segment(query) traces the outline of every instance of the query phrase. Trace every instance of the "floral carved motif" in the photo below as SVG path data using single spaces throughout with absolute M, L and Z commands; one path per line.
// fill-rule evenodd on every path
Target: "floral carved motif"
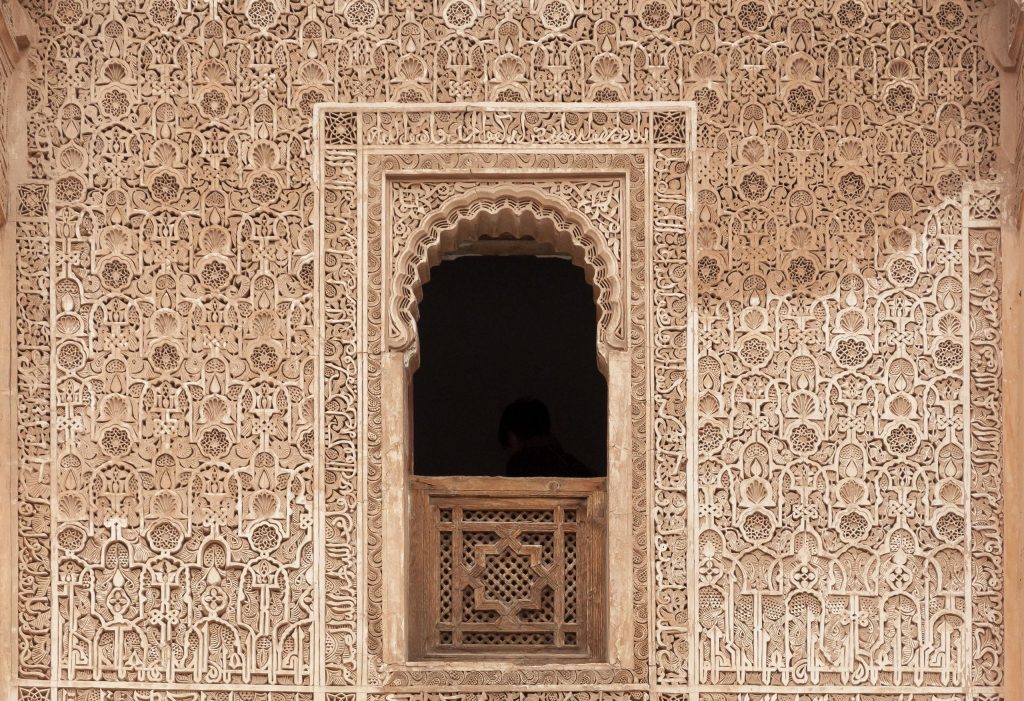
M 829 696 L 872 699 L 884 687 L 905 698 L 1000 698 L 1003 666 L 999 235 L 1004 204 L 991 180 L 1000 133 L 997 77 L 976 37 L 986 4 L 979 1 L 559 0 L 190 0 L 25 2 L 41 33 L 26 62 L 27 155 L 8 210 L 17 239 L 17 650 L 19 698 L 27 700 L 309 697 L 308 687 L 337 701 L 581 698 L 643 701 L 654 696 L 752 698 L 827 685 Z M 359 242 L 360 225 L 380 219 L 386 198 L 358 179 L 361 148 L 394 148 L 395 170 L 465 170 L 471 165 L 508 172 L 547 160 L 555 170 L 577 158 L 624 174 L 623 203 L 638 166 L 644 205 L 584 213 L 599 231 L 618 223 L 622 333 L 633 367 L 634 552 L 636 669 L 620 676 L 551 676 L 460 677 L 477 690 L 441 696 L 451 677 L 419 677 L 417 689 L 378 691 L 386 679 L 373 659 L 379 586 L 372 531 L 382 517 L 362 502 L 379 488 L 379 408 L 373 390 L 388 337 L 385 252 Z M 313 106 L 325 102 L 472 102 L 508 102 L 508 110 L 324 111 L 323 133 L 314 133 Z M 695 109 L 666 109 L 513 109 L 511 102 L 687 100 Z M 608 184 L 594 177 L 583 194 L 546 190 L 552 201 L 594 202 Z
M 558 184 L 558 199 L 545 205 L 548 195 L 529 181 L 489 187 L 477 180 L 447 184 L 446 190 L 466 190 L 471 194 L 449 198 L 438 212 L 430 212 L 415 238 L 391 236 L 392 247 L 397 251 L 390 285 L 389 344 L 390 348 L 403 349 L 412 346 L 417 315 L 415 290 L 421 286 L 424 275 L 447 253 L 454 251 L 470 232 L 480 226 L 475 223 L 478 218 L 496 222 L 508 215 L 524 222 L 522 230 L 511 233 L 552 244 L 556 252 L 571 256 L 585 271 L 593 287 L 599 312 L 598 345 L 621 349 L 625 346 L 620 277 L 621 255 L 619 251 L 621 184 L 617 182 Z M 392 195 L 392 213 L 416 217 L 420 212 L 402 211 L 399 201 L 429 202 L 430 183 L 425 183 L 416 188 L 407 183 Z M 596 189 L 601 196 L 598 203 L 572 198 L 588 189 Z M 565 214 L 577 209 L 589 214 L 597 210 L 602 212 L 604 221 Z M 392 231 L 409 226 L 410 219 L 395 217 Z
M 352 424 L 345 429 L 346 441 L 366 445 L 354 472 L 365 472 L 368 575 L 366 593 L 368 676 L 370 683 L 456 685 L 472 680 L 489 685 L 611 683 L 642 679 L 648 644 L 647 569 L 648 459 L 646 454 L 648 357 L 644 340 L 648 332 L 645 295 L 648 242 L 645 175 L 646 152 L 607 154 L 593 148 L 578 154 L 543 152 L 533 154 L 496 151 L 389 153 L 367 147 L 365 173 L 353 177 L 349 164 L 359 160 L 349 144 L 332 145 L 329 136 L 337 123 L 352 123 L 325 111 L 321 116 L 327 138 L 323 152 L 325 251 L 339 250 L 331 237 L 338 231 L 352 237 L 368 264 L 364 291 L 367 323 L 347 352 L 366 346 L 366 385 L 359 391 L 367 416 L 363 438 Z M 497 670 L 486 675 L 450 668 L 429 670 L 391 667 L 382 662 L 382 597 L 379 570 L 382 524 L 381 499 L 380 366 L 393 311 L 406 317 L 407 329 L 414 313 L 411 309 L 423 272 L 457 241 L 459 222 L 470 221 L 482 212 L 528 213 L 531 232 L 549 240 L 588 269 L 604 319 L 612 323 L 625 315 L 616 311 L 619 279 L 628 280 L 629 327 L 621 335 L 629 339 L 631 386 L 636 396 L 631 451 L 634 565 L 633 666 L 520 670 Z M 686 144 L 664 147 L 662 195 L 665 209 L 672 211 L 677 235 L 686 233 Z M 354 235 L 360 225 L 356 210 L 347 204 L 348 183 L 360 180 L 367 184 L 366 212 L 388 212 L 388 217 L 366 216 L 364 235 Z M 330 327 L 360 305 L 329 297 L 325 317 Z M 329 290 L 353 274 L 329 267 L 335 259 L 328 256 L 324 270 Z M 327 665 L 343 680 L 357 666 L 340 659 Z M 332 381 L 325 392 L 325 406 L 334 406 Z M 650 113 L 633 120 L 639 126 L 652 121 Z M 608 345 L 625 344 L 609 334 Z M 335 616 L 330 605 L 325 615 L 329 621 Z M 415 112 L 396 111 L 396 119 Z M 664 281 L 669 288 L 678 286 L 678 281 Z M 388 306 L 381 303 L 388 295 L 394 296 Z

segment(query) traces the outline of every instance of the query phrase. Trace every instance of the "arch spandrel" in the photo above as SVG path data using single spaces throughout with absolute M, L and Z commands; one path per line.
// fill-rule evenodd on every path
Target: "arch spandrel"
M 543 191 L 518 185 L 478 189 L 445 202 L 444 206 L 428 216 L 415 233 L 403 242 L 394 262 L 389 294 L 388 345 L 389 349 L 416 351 L 416 322 L 423 286 L 429 278 L 429 270 L 447 254 L 457 251 L 464 244 L 488 237 L 511 235 L 514 240 L 530 239 L 551 246 L 555 253 L 567 256 L 584 271 L 588 283 L 592 284 L 598 317 L 598 353 L 604 365 L 608 349 L 624 350 L 626 346 L 622 305 L 621 261 L 615 258 L 606 236 L 581 213 Z

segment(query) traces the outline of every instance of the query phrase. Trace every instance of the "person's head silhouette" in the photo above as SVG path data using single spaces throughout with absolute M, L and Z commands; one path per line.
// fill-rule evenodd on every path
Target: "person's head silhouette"
M 506 464 L 506 475 L 512 477 L 589 477 L 589 472 L 585 466 L 564 450 L 552 434 L 550 414 L 544 403 L 536 398 L 523 397 L 513 402 L 504 409 L 499 425 L 499 442 L 510 455 Z
M 504 409 L 499 426 L 499 441 L 503 448 L 507 450 L 516 451 L 529 441 L 550 436 L 551 428 L 550 416 L 547 408 L 542 401 L 532 398 L 520 398 L 510 404 Z

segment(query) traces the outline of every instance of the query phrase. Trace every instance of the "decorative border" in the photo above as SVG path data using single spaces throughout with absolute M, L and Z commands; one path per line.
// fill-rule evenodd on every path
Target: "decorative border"
M 576 256 L 576 263 L 586 270 L 597 295 L 596 304 L 602 312 L 597 332 L 599 345 L 625 349 L 625 335 L 621 293 L 621 253 L 615 241 L 606 241 L 602 231 L 576 214 L 564 196 L 557 202 L 546 202 L 545 189 L 530 181 L 510 183 L 483 178 L 463 179 L 461 189 L 457 180 L 441 180 L 437 186 L 464 190 L 464 195 L 446 195 L 446 206 L 432 213 L 408 212 L 403 222 L 414 221 L 417 228 L 413 236 L 399 237 L 397 213 L 402 182 L 391 182 L 392 229 L 389 239 L 394 251 L 388 284 L 388 349 L 405 351 L 414 345 L 417 301 L 414 291 L 425 277 L 431 264 L 431 248 L 440 243 L 444 232 L 454 231 L 458 240 L 460 226 L 476 217 L 497 214 L 499 209 L 511 211 L 518 216 L 529 215 L 536 223 L 536 236 L 554 245 L 559 252 Z M 554 181 L 563 189 L 580 183 L 578 179 L 558 178 Z M 618 186 L 617 179 L 612 179 L 602 190 L 605 195 Z M 614 236 L 621 236 L 621 223 L 613 215 Z M 412 218 L 421 213 L 426 219 Z
M 644 190 L 644 153 L 498 153 L 478 151 L 464 154 L 428 153 L 418 156 L 371 153 L 365 156 L 369 211 L 385 211 L 383 228 L 374 218 L 366 221 L 366 239 L 371 258 L 401 262 L 410 250 L 439 237 L 429 226 L 405 243 L 394 240 L 397 227 L 393 191 L 396 179 L 416 174 L 448 173 L 442 180 L 448 190 L 458 190 L 457 183 L 480 194 L 483 206 L 495 205 L 494 191 L 499 184 L 533 195 L 573 219 L 589 220 L 580 206 L 558 191 L 565 187 L 585 188 L 588 183 L 609 179 L 622 180 L 620 200 L 624 203 L 618 228 L 598 231 L 605 250 L 619 252 L 611 267 L 622 278 L 631 298 L 644 298 L 644 276 L 633 271 L 626 275 L 625 251 L 631 250 L 643 269 L 648 243 L 642 216 L 625 221 L 629 211 L 642 208 L 648 194 Z M 544 669 L 506 669 L 489 671 L 479 683 L 504 686 L 528 683 L 577 684 L 642 683 L 646 678 L 648 601 L 646 567 L 649 557 L 645 531 L 634 530 L 632 560 L 639 571 L 633 573 L 634 664 L 630 667 L 602 664 L 568 663 Z M 367 587 L 367 683 L 388 686 L 431 685 L 461 686 L 476 682 L 481 672 L 459 668 L 457 664 L 399 667 L 382 664 L 380 625 L 387 612 L 382 610 L 381 586 L 374 584 Z M 366 450 L 367 499 L 368 549 L 368 562 L 382 562 L 380 534 L 383 529 L 380 432 L 373 433 Z M 630 480 L 634 526 L 647 523 L 649 509 L 647 492 L 647 424 L 634 426 Z M 380 356 L 372 352 L 367 357 L 367 415 L 371 426 L 382 425 L 380 393 L 381 379 Z M 632 413 L 647 415 L 638 402 L 646 402 L 647 349 L 635 348 L 630 381 Z M 397 289 L 406 274 L 402 266 L 382 265 L 392 273 L 386 280 L 368 276 L 367 299 L 381 298 Z M 646 332 L 646 315 L 631 316 L 630 337 L 643 338 Z M 369 309 L 371 318 L 380 318 L 383 328 L 391 328 L 395 321 L 385 310 L 393 305 L 386 299 L 383 309 Z M 614 294 L 619 285 L 610 279 L 599 290 L 598 303 Z M 383 578 L 374 566 L 366 580 L 376 583 Z M 595 245 L 585 240 L 575 245 L 579 251 Z M 601 317 L 612 320 L 618 315 L 606 311 Z M 606 346 L 615 347 L 614 334 L 610 334 Z M 415 258 L 427 260 L 426 249 Z M 432 221 L 429 212 L 422 220 Z
M 655 658 L 673 680 L 685 678 L 686 655 L 678 652 L 689 628 L 688 606 L 677 601 L 655 603 L 651 583 L 656 573 L 672 573 L 671 588 L 686 593 L 686 578 L 676 572 L 680 556 L 686 558 L 686 485 L 678 479 L 686 474 L 686 401 L 688 300 L 686 275 L 694 113 L 688 104 L 673 103 L 632 105 L 362 105 L 320 106 L 316 112 L 322 271 L 323 336 L 323 457 L 320 474 L 326 528 L 323 620 L 326 634 L 323 679 L 325 684 L 416 687 L 558 685 L 647 685 L 652 644 L 659 641 Z M 537 161 L 549 162 L 554 169 L 572 170 L 573 158 L 591 172 L 602 157 L 607 165 L 596 167 L 599 175 L 627 172 L 630 207 L 620 254 L 621 267 L 628 270 L 627 300 L 631 389 L 634 573 L 634 664 L 631 669 L 595 665 L 486 672 L 424 668 L 398 672 L 384 668 L 380 655 L 380 357 L 385 347 L 387 271 L 392 265 L 377 226 L 386 216 L 385 180 L 394 173 L 408 174 L 418 155 L 429 162 L 417 164 L 418 173 L 449 173 L 451 179 L 482 179 L 481 164 L 504 180 L 538 174 Z M 667 522 L 668 543 L 658 540 L 653 556 L 647 554 L 654 530 L 649 515 Z M 654 421 L 652 407 L 669 408 L 672 421 Z M 458 167 L 459 154 L 472 152 L 475 168 Z M 651 484 L 651 458 L 662 467 L 656 486 Z M 660 613 L 652 631 L 649 617 L 656 607 Z M 365 650 L 355 643 L 365 635 Z
M 971 456 L 971 470 L 969 482 L 970 564 L 971 571 L 970 602 L 971 619 L 966 624 L 972 632 L 970 683 L 979 687 L 999 687 L 1003 682 L 1004 641 L 1003 614 L 1004 559 L 1006 551 L 1003 536 L 1004 495 L 1003 490 L 1003 426 L 1002 255 L 1001 227 L 1006 215 L 1004 198 L 999 183 L 979 182 L 966 185 L 963 197 L 965 274 L 969 280 L 967 314 L 970 321 L 966 335 L 970 350 L 969 377 L 969 445 Z

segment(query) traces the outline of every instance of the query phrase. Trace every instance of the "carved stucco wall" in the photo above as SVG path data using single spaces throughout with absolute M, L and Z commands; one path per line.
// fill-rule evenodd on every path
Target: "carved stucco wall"
M 344 675 L 355 641 L 319 625 L 315 599 L 342 616 L 359 606 L 350 583 L 330 587 L 313 566 L 320 537 L 327 562 L 354 557 L 332 546 L 332 528 L 318 520 L 311 475 L 318 428 L 311 115 L 315 102 L 522 100 L 550 101 L 693 100 L 699 108 L 693 242 L 696 374 L 689 392 L 682 371 L 661 388 L 667 403 L 686 404 L 696 435 L 656 418 L 653 429 L 672 460 L 657 466 L 653 545 L 662 560 L 654 584 L 652 679 L 661 693 L 715 698 L 800 692 L 998 698 L 1002 671 L 1000 486 L 999 195 L 989 185 L 998 138 L 997 78 L 976 38 L 982 3 L 951 0 L 722 1 L 640 0 L 341 0 L 323 3 L 276 0 L 55 0 L 28 7 L 42 34 L 29 59 L 27 171 L 15 194 L 18 324 L 18 671 L 24 698 L 255 698 L 348 694 Z M 666 329 L 662 352 L 685 364 L 686 328 Z M 597 693 L 646 698 L 649 688 L 610 686 Z M 695 441 L 697 461 L 687 460 L 686 441 Z

